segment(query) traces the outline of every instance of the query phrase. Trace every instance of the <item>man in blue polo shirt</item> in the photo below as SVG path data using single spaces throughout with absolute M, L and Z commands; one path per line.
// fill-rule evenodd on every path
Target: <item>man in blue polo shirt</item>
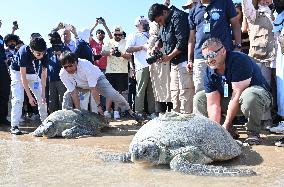
M 221 115 L 226 114 L 225 120 L 222 126 L 229 131 L 233 126 L 232 122 L 235 116 L 240 112 L 242 112 L 244 116 L 248 118 L 248 123 L 246 124 L 248 133 L 247 143 L 252 144 L 259 144 L 260 142 L 259 133 L 264 123 L 263 122 L 260 115 L 269 110 L 271 106 L 271 98 L 270 88 L 262 75 L 260 70 L 256 64 L 246 55 L 239 52 L 227 51 L 221 41 L 216 38 L 210 38 L 204 42 L 201 48 L 204 59 L 206 59 L 207 68 L 205 72 L 204 83 L 205 91 L 198 92 L 194 97 L 194 106 L 198 113 L 200 113 L 219 123 L 221 122 Z
M 17 135 L 22 134 L 19 128 L 19 121 L 21 117 L 24 98 L 24 90 L 29 98 L 29 103 L 33 106 L 38 105 L 41 121 L 43 121 L 47 116 L 47 111 L 45 95 L 45 88 L 47 73 L 47 68 L 48 58 L 46 54 L 46 44 L 43 38 L 39 37 L 35 37 L 31 39 L 29 46 L 25 45 L 20 48 L 15 58 L 12 62 L 10 70 L 11 76 L 11 84 L 12 98 L 11 105 L 12 103 L 11 118 L 11 133 Z M 41 69 L 41 76 L 39 76 L 39 69 Z M 35 97 L 36 99 L 32 96 L 32 92 Z
M 201 0 L 190 10 L 188 19 L 190 29 L 188 47 L 188 68 L 191 69 L 193 68 L 193 79 L 195 88 L 195 92 L 197 92 L 204 89 L 203 84 L 203 77 L 206 66 L 205 65 L 203 57 L 202 59 L 201 47 L 205 40 L 209 38 L 214 37 L 220 39 L 224 46 L 226 50 L 241 50 L 241 29 L 234 5 L 232 0 Z M 235 41 L 234 46 L 232 41 L 233 37 Z

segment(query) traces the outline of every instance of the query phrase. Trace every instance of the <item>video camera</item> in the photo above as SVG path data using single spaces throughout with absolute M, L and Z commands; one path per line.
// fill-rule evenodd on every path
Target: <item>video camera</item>
M 152 64 L 156 62 L 156 61 L 162 57 L 163 57 L 163 53 L 161 51 L 157 50 L 156 50 L 153 55 L 146 59 L 146 62 L 151 65 Z
M 15 21 L 14 20 L 13 25 L 16 30 L 19 29 L 17 21 Z
M 96 18 L 101 25 L 105 20 L 101 17 L 97 18 Z

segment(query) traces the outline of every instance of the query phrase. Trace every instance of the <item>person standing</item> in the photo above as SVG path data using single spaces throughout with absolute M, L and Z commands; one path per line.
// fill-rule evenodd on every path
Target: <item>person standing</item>
M 114 38 L 112 39 L 103 47 L 102 54 L 108 57 L 108 62 L 106 68 L 106 74 L 105 74 L 107 79 L 115 90 L 122 94 L 122 92 L 127 90 L 128 88 L 128 61 L 131 57 L 131 54 L 127 54 L 125 48 L 126 40 L 122 39 L 123 35 L 123 30 L 120 26 L 116 26 L 113 31 Z M 110 110 L 112 102 L 112 98 L 107 98 L 106 101 L 106 112 L 105 110 L 104 114 L 106 117 L 110 117 Z M 119 119 L 120 117 L 118 105 L 114 103 L 114 119 Z
M 164 62 L 171 62 L 171 71 L 170 75 L 171 79 L 170 85 L 171 93 L 171 98 L 173 105 L 173 110 L 177 112 L 184 113 L 192 113 L 192 101 L 194 93 L 194 88 L 192 78 L 192 72 L 187 71 L 187 63 L 188 59 L 187 54 L 188 45 L 187 47 L 189 28 L 188 23 L 187 14 L 173 6 L 170 8 L 162 4 L 153 4 L 150 8 L 148 12 L 148 16 L 150 21 L 154 21 L 161 26 L 161 31 L 158 40 L 155 45 L 154 51 L 160 50 L 163 46 L 166 54 L 162 56 L 161 61 Z
M 137 31 L 131 34 L 127 37 L 126 48 L 126 52 L 133 53 L 134 57 L 135 71 L 135 75 L 137 83 L 136 88 L 135 106 L 135 110 L 141 117 L 146 110 L 144 104 L 145 95 L 147 95 L 148 113 L 151 114 L 155 113 L 155 106 L 153 90 L 151 80 L 150 78 L 149 65 L 146 61 L 147 57 L 147 49 L 146 44 L 149 38 L 149 24 L 148 20 L 144 16 L 140 16 L 135 19 L 135 24 Z
M 45 90 L 47 74 L 47 70 L 48 58 L 46 52 L 47 47 L 45 42 L 43 38 L 39 37 L 35 37 L 31 39 L 29 46 L 25 45 L 20 48 L 15 59 L 13 61 L 10 68 L 11 76 L 12 105 L 11 116 L 11 133 L 18 135 L 23 133 L 19 129 L 19 121 L 21 117 L 24 97 L 24 90 L 29 98 L 29 103 L 34 107 L 37 103 L 41 121 L 43 121 L 47 116 L 47 108 L 45 94 Z M 42 72 L 39 72 L 40 68 Z M 33 94 L 35 97 L 34 99 Z

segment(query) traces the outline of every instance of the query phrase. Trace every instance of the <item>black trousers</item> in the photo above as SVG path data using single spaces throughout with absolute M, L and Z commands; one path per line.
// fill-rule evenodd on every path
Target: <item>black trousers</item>
M 11 82 L 7 67 L 5 66 L 7 65 L 0 65 L 0 120 L 5 120 L 8 115 L 8 106 L 10 91 L 10 84 Z

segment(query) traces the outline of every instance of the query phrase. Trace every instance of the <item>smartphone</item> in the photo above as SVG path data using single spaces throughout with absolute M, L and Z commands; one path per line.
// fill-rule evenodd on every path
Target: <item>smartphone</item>
M 15 22 L 14 20 L 13 25 L 15 28 L 16 29 L 18 29 L 18 24 L 16 20 Z

